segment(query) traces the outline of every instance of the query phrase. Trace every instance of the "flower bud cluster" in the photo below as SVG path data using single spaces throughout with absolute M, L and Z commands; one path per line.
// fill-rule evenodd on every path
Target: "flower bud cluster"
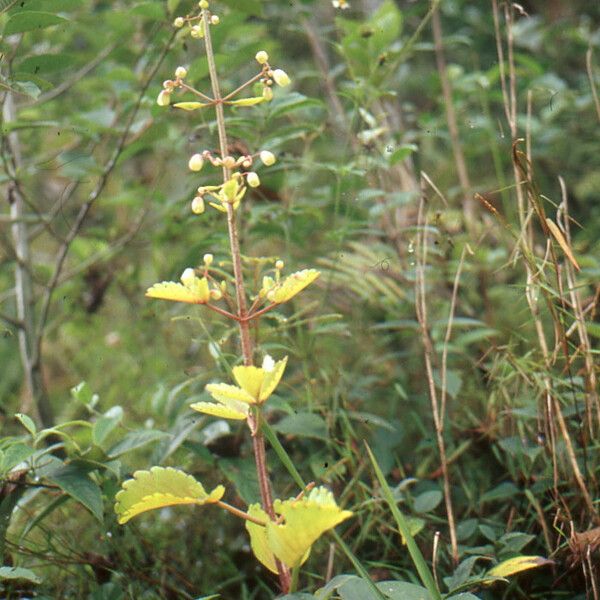
M 163 82 L 163 88 L 157 98 L 157 104 L 160 106 L 166 106 L 170 105 L 170 101 L 171 95 L 175 89 L 182 87 L 183 80 L 187 77 L 188 73 L 187 69 L 182 66 L 178 66 L 175 71 L 175 80 L 168 79 Z
M 262 77 L 260 80 L 263 86 L 263 97 L 269 102 L 273 97 L 272 87 L 274 83 L 281 87 L 285 87 L 291 83 L 291 80 L 285 71 L 281 69 L 272 69 L 269 63 L 269 56 L 267 52 L 261 49 L 255 56 L 256 60 L 262 68 Z

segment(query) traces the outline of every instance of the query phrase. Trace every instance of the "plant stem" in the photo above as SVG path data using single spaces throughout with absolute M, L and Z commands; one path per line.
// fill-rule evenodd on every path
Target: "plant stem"
M 240 337 L 240 341 L 244 364 L 248 366 L 253 364 L 253 348 L 247 316 L 247 307 L 235 210 L 231 204 L 227 202 L 227 220 L 236 291 L 238 325 Z M 260 490 L 262 507 L 273 521 L 276 516 L 274 510 L 270 484 L 266 461 L 266 454 L 264 437 L 260 429 L 260 412 L 249 414 L 247 422 L 252 434 L 253 448 L 256 467 Z M 223 104 L 215 62 L 210 30 L 209 13 L 204 9 L 202 13 L 205 35 L 204 39 L 215 108 L 221 158 L 228 156 L 228 147 Z M 282 593 L 286 593 L 290 590 L 291 578 L 289 569 L 279 561 L 276 561 Z M 231 170 L 223 164 L 223 177 L 224 183 L 231 178 Z

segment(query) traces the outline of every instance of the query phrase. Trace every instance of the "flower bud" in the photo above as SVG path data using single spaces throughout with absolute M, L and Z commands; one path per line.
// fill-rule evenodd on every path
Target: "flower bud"
M 188 166 L 191 171 L 199 172 L 203 168 L 204 162 L 203 158 L 201 154 L 195 154 L 189 159 Z
M 190 285 L 194 282 L 195 278 L 196 278 L 195 273 L 193 268 L 186 268 L 182 274 L 180 279 L 183 284 L 186 285 Z
M 265 150 L 264 150 L 260 152 L 260 159 L 263 163 L 265 166 L 269 166 L 273 165 L 276 161 L 276 157 L 275 156 L 272 152 Z
M 241 164 L 245 169 L 249 168 L 252 164 L 252 161 L 249 159 L 245 159 Z
M 156 101 L 158 105 L 162 107 L 171 105 L 170 104 L 170 98 L 171 92 L 166 90 L 162 90 L 159 94 Z
M 258 174 L 255 172 L 249 172 L 247 175 L 247 182 L 249 186 L 255 188 L 259 186 L 260 184 L 260 180 Z
M 170 91 L 175 87 L 175 82 L 171 80 L 165 80 L 162 85 L 165 90 Z
M 262 363 L 262 369 L 267 372 L 271 372 L 274 370 L 275 366 L 275 362 L 273 358 L 269 355 L 265 355 L 265 356 Z
M 223 280 L 222 280 L 219 285 L 220 289 L 221 289 L 222 293 L 226 293 L 227 289 L 227 281 Z
M 277 69 L 273 71 L 272 76 L 276 84 L 283 88 L 288 85 L 292 82 L 286 72 L 281 69 Z
M 191 204 L 191 208 L 193 213 L 196 214 L 202 214 L 205 210 L 205 205 L 204 200 L 202 196 L 195 196 Z
M 215 300 L 219 300 L 222 298 L 223 294 L 221 290 L 216 288 L 210 290 L 210 295 L 211 299 Z
M 212 254 L 208 253 L 203 256 L 203 258 L 204 264 L 208 267 L 213 263 L 214 257 Z
M 230 169 L 234 168 L 236 165 L 236 161 L 234 157 L 230 156 L 225 156 L 222 161 L 222 165 L 227 168 Z
M 209 6 L 209 2 L 206 0 L 200 0 L 199 5 L 200 8 L 204 10 L 208 8 Z
M 204 31 L 203 24 L 199 24 L 201 25 L 195 25 L 191 28 L 190 33 L 191 37 L 196 39 L 200 39 L 204 37 Z
M 183 27 L 183 26 L 185 22 L 183 18 L 182 17 L 178 17 L 174 20 L 173 25 L 174 27 L 179 28 Z
M 277 260 L 275 264 L 276 269 L 278 270 L 282 270 L 284 267 L 284 262 L 281 260 Z
M 182 79 L 186 77 L 187 75 L 187 69 L 181 66 L 178 66 L 175 72 L 176 77 Z
M 211 24 L 213 25 L 217 25 L 220 23 L 220 19 L 218 15 L 212 15 L 210 19 Z
M 255 58 L 258 63 L 262 65 L 268 62 L 269 58 L 269 56 L 267 52 L 263 50 L 262 50 L 258 52 L 257 53 L 255 57 Z
M 263 88 L 263 96 L 267 101 L 271 101 L 273 98 L 273 91 L 271 87 L 267 86 L 266 86 L 264 87 Z

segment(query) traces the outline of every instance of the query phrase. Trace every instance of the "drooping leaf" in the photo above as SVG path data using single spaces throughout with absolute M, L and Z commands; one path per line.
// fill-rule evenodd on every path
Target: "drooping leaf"
M 494 567 L 487 571 L 486 575 L 494 577 L 506 577 L 517 574 L 517 573 L 553 563 L 553 561 L 540 556 L 517 556 L 503 561 Z
M 96 518 L 99 522 L 103 522 L 103 512 L 102 495 L 101 490 L 97 483 L 91 479 L 87 471 L 83 468 L 75 464 L 63 465 L 63 466 L 47 475 L 48 479 L 60 487 L 63 491 L 90 511 Z
M 133 517 L 147 511 L 168 506 L 187 504 L 201 505 L 214 503 L 220 500 L 226 489 L 220 484 L 208 494 L 200 483 L 194 477 L 174 468 L 153 467 L 148 471 L 138 471 L 134 473 L 133 478 L 126 481 L 122 484 L 122 489 L 116 496 L 115 512 L 118 516 L 118 522 L 123 525 Z
M 127 434 L 107 451 L 107 455 L 111 458 L 116 458 L 126 453 L 144 446 L 149 443 L 169 436 L 167 433 L 161 431 L 144 429 L 139 431 L 134 431 Z

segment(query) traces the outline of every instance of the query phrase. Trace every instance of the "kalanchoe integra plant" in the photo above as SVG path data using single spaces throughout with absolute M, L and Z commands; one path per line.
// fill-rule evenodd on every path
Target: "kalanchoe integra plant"
M 178 28 L 188 27 L 191 38 L 203 40 L 210 74 L 211 96 L 186 84 L 187 70 L 183 67 L 177 67 L 174 79 L 165 81 L 157 99 L 157 104 L 190 111 L 211 109 L 215 111 L 220 150 L 218 154 L 205 150 L 192 154 L 187 164 L 191 171 L 199 173 L 207 164 L 221 169 L 222 175 L 220 182 L 199 187 L 191 203 L 191 211 L 200 216 L 205 210 L 207 204 L 224 214 L 227 224 L 233 269 L 234 295 L 230 295 L 226 282 L 217 281 L 213 254 L 204 255 L 202 268 L 186 268 L 178 282 L 159 282 L 148 289 L 146 297 L 200 305 L 238 323 L 242 363 L 232 369 L 234 382 L 211 383 L 205 387 L 215 402 L 197 402 L 190 407 L 203 414 L 246 422 L 251 436 L 262 502 L 249 506 L 245 512 L 222 501 L 226 491 L 221 484 L 209 492 L 193 477 L 178 469 L 158 467 L 134 473 L 133 478 L 125 482 L 116 497 L 115 510 L 122 525 L 140 513 L 166 506 L 184 504 L 221 508 L 245 520 L 253 552 L 258 560 L 279 577 L 281 591 L 288 592 L 292 587 L 292 574 L 308 557 L 313 543 L 323 534 L 351 516 L 352 512 L 339 508 L 330 490 L 310 484 L 294 498 L 273 501 L 266 460 L 265 443 L 261 428 L 263 408 L 284 375 L 288 358 L 265 357 L 260 367 L 253 365 L 255 351 L 249 327 L 267 312 L 288 301 L 316 280 L 320 274 L 317 270 L 307 269 L 282 277 L 283 261 L 277 259 L 271 272 L 263 277 L 261 289 L 250 302 L 246 295 L 238 236 L 237 221 L 247 188 L 260 186 L 259 175 L 251 168 L 258 159 L 267 168 L 277 161 L 272 151 L 263 149 L 252 155 L 233 156 L 228 153 L 225 106 L 253 106 L 273 99 L 273 86 L 287 86 L 291 78 L 281 69 L 272 68 L 266 51 L 259 51 L 254 57 L 260 68 L 259 73 L 229 94 L 222 96 L 215 64 L 211 39 L 211 27 L 218 25 L 220 18 L 212 13 L 206 0 L 201 0 L 197 14 L 177 18 L 173 25 Z M 260 81 L 262 92 L 259 96 L 239 97 L 242 92 Z M 197 100 L 172 101 L 175 94 L 196 96 Z

